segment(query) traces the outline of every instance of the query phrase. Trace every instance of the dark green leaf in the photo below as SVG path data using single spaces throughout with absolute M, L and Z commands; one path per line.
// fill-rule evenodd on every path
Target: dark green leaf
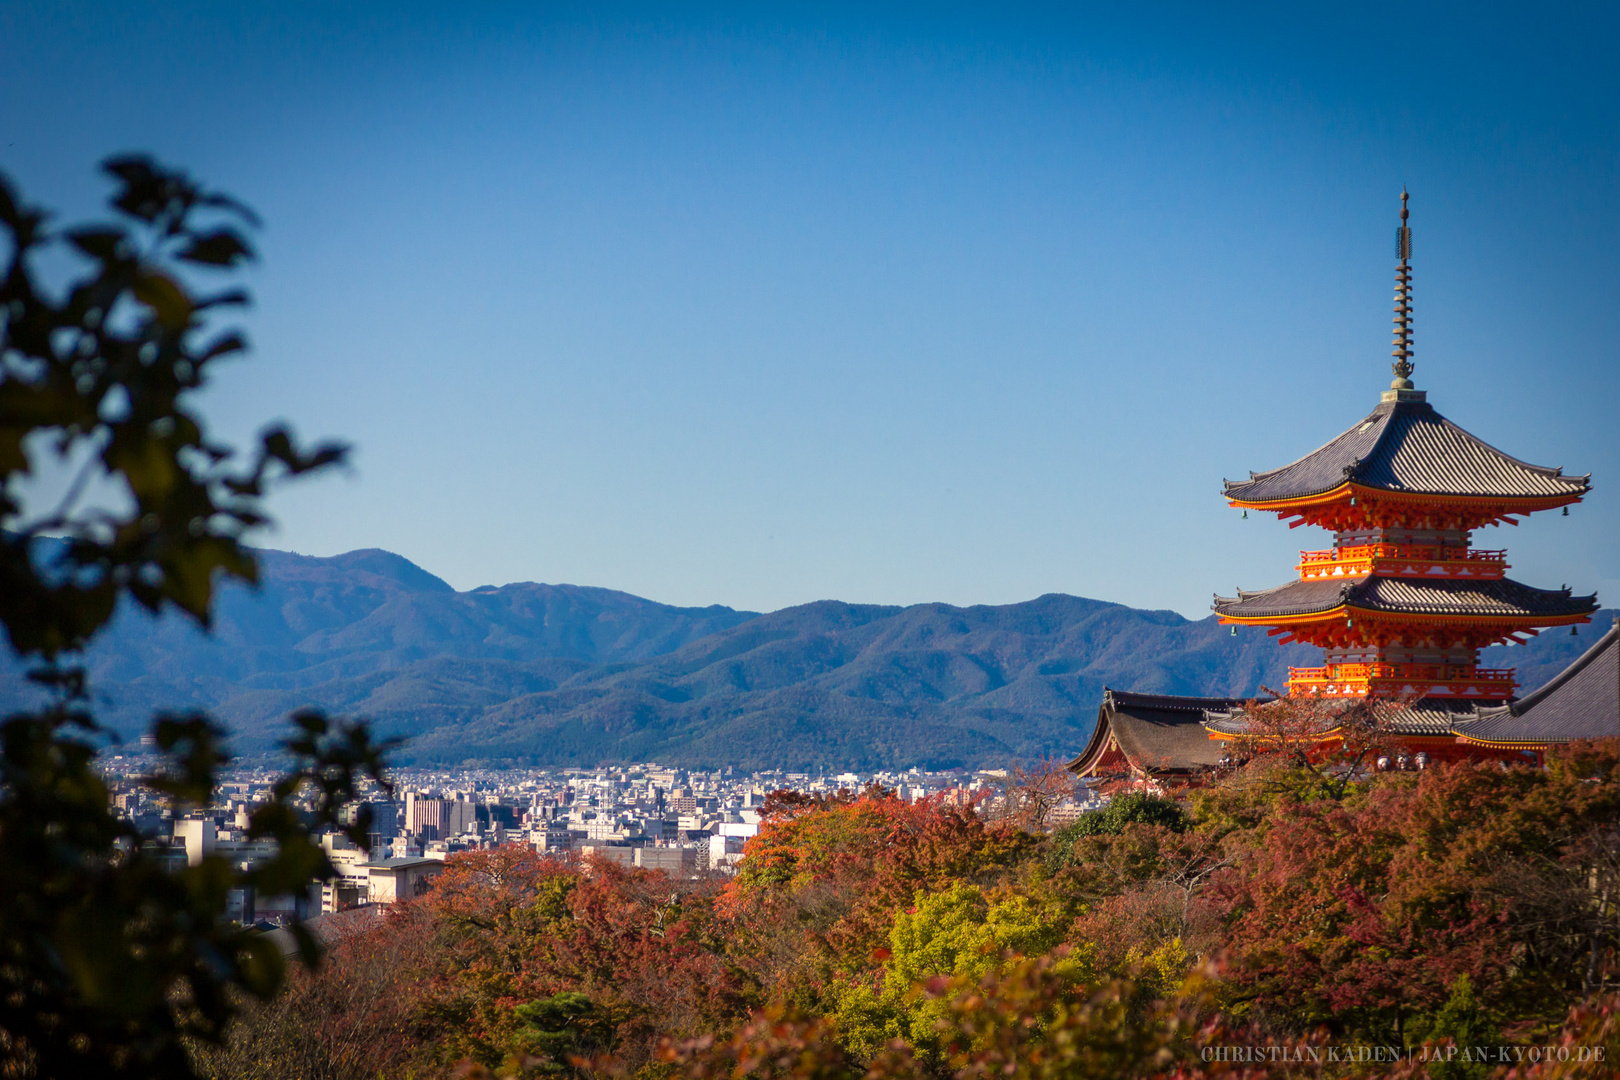
M 189 262 L 218 266 L 231 266 L 253 258 L 252 249 L 241 235 L 232 229 L 224 228 L 196 237 L 176 257 Z
M 124 243 L 126 234 L 120 229 L 108 227 L 97 227 L 71 231 L 67 235 L 71 242 L 82 252 L 94 258 L 110 261 L 120 257 L 120 246 Z

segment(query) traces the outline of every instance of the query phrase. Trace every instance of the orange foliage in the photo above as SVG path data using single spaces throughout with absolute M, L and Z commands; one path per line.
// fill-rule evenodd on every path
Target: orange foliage
M 768 801 L 762 830 L 749 844 L 740 872 L 726 888 L 722 904 L 740 960 L 766 990 L 812 1005 L 821 986 L 836 972 L 864 968 L 884 945 L 895 913 L 908 908 L 916 891 L 945 889 L 958 882 L 979 882 L 1003 873 L 1033 847 L 1036 839 L 1007 823 L 988 824 L 969 808 L 947 805 L 938 799 L 907 803 L 881 792 L 867 795 Z
M 704 882 L 676 882 L 663 873 L 539 856 L 521 845 L 453 856 L 424 901 L 439 929 L 436 943 L 443 952 L 438 974 L 423 988 L 421 1008 L 445 1061 L 466 1057 L 490 1066 L 526 1052 L 518 1007 L 565 992 L 582 993 L 616 1033 L 613 1041 L 621 1057 L 645 1061 L 659 1036 L 692 1034 L 729 1026 L 741 1011 L 745 984 L 723 958 L 714 938 L 714 886 Z
M 1491 1008 L 1531 1016 L 1546 1003 L 1599 989 L 1605 957 L 1615 957 L 1614 895 L 1620 890 L 1620 862 L 1613 851 L 1617 793 L 1614 753 L 1579 747 L 1555 754 L 1549 770 L 1467 762 L 1384 779 L 1345 802 L 1284 800 L 1271 811 L 1263 832 L 1235 866 L 1218 874 L 1205 899 L 1226 919 L 1225 944 L 1239 960 L 1228 977 L 1246 999 L 1291 1023 L 1379 1026 L 1398 1037 L 1405 1016 L 1440 1005 L 1457 976 L 1466 975 Z

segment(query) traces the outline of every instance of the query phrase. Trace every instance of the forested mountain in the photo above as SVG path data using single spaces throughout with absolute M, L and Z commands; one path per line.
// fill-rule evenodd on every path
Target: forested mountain
M 512 698 L 461 729 L 446 725 L 422 731 L 413 744 L 416 755 L 437 760 L 454 759 L 458 738 L 466 738 L 493 759 L 535 754 L 578 762 L 600 757 L 734 763 L 748 767 L 988 764 L 1078 750 L 1090 732 L 1104 684 L 1173 692 L 1246 692 L 1281 678 L 1287 653 L 1260 639 L 1233 640 L 1211 623 L 1066 596 L 1051 595 L 1013 606 L 958 608 L 937 604 L 900 608 L 824 601 L 767 614 L 687 645 L 655 661 L 583 671 L 552 688 Z
M 1247 695 L 1285 682 L 1287 665 L 1316 662 L 1316 650 L 1280 646 L 1252 630 L 1235 637 L 1212 621 L 1055 594 L 1013 605 L 960 608 L 939 604 L 894 607 L 822 601 L 762 615 L 722 607 L 676 608 L 607 589 L 526 583 L 459 591 L 396 554 L 366 549 L 327 559 L 262 551 L 260 588 L 224 590 L 211 636 L 180 621 L 125 611 L 87 657 L 102 716 L 126 734 L 137 733 L 156 709 L 205 709 L 230 724 L 237 749 L 252 752 L 273 746 L 290 711 L 308 705 L 373 719 L 382 732 L 410 737 L 399 761 L 582 764 L 628 759 L 748 767 L 982 765 L 1078 751 L 1091 731 L 1104 685 L 1146 692 Z M 1486 663 L 1519 666 L 1521 683 L 1531 688 L 1563 667 L 1591 638 L 1549 634 L 1524 648 L 1487 650 Z M 0 707 L 19 703 L 27 693 L 13 668 Z

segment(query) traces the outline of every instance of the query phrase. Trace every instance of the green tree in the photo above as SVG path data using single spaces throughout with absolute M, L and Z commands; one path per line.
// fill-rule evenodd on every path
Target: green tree
M 1429 1076 L 1437 1080 L 1482 1080 L 1489 1073 L 1488 1056 L 1479 1055 L 1480 1049 L 1490 1050 L 1501 1042 L 1502 1034 L 1476 999 L 1472 982 L 1467 975 L 1459 975 L 1450 987 L 1450 998 L 1432 1016 L 1415 1019 L 1408 1025 L 1407 1038 L 1415 1043 L 1449 1041 L 1450 1048 L 1441 1048 L 1429 1066 Z
M 925 992 L 930 979 L 955 978 L 966 984 L 1005 967 L 1012 956 L 1042 956 L 1060 944 L 1066 926 L 1020 895 L 993 904 L 977 886 L 958 883 L 943 891 L 915 893 L 913 909 L 896 914 L 890 934 L 890 947 L 878 953 L 885 960 L 880 981 L 861 979 L 842 987 L 832 1012 L 851 1051 L 868 1058 L 895 1039 L 901 1039 L 931 1059 L 938 1059 L 946 1040 L 941 1030 L 950 1010 L 949 1002 Z M 1066 977 L 1079 981 L 1091 976 L 1090 951 L 1066 957 L 1061 968 Z
M 519 1024 L 517 1038 L 539 1061 L 530 1067 L 540 1072 L 577 1075 L 579 1071 L 573 1063 L 576 1058 L 589 1059 L 611 1048 L 616 1034 L 615 1018 L 578 991 L 565 991 L 514 1008 Z
M 1047 851 L 1047 861 L 1049 869 L 1058 870 L 1075 862 L 1075 843 L 1085 837 L 1120 834 L 1131 824 L 1159 825 L 1179 833 L 1189 826 L 1188 816 L 1174 800 L 1146 793 L 1132 792 L 1116 796 L 1100 810 L 1084 814 L 1077 820 L 1058 829 L 1052 836 Z
M 218 858 L 172 873 L 142 851 L 139 837 L 111 813 L 95 750 L 112 735 L 94 719 L 79 652 L 125 603 L 156 613 L 174 609 L 206 628 L 216 587 L 224 578 L 253 583 L 257 571 L 243 533 L 267 522 L 262 500 L 274 482 L 338 464 L 343 446 L 300 447 L 285 427 L 268 428 L 246 458 L 209 437 L 191 402 L 216 364 L 245 349 L 241 334 L 213 326 L 219 312 L 248 302 L 239 288 L 202 292 L 197 282 L 212 274 L 230 274 L 253 256 L 244 232 L 257 223 L 246 207 L 144 157 L 120 157 L 103 164 L 115 184 L 113 221 L 60 230 L 0 176 L 0 512 L 0 626 L 42 693 L 42 707 L 0 720 L 0 1073 L 24 1076 L 189 1077 L 185 1038 L 219 1040 L 233 1015 L 238 990 L 266 998 L 282 982 L 281 954 L 261 938 L 223 921 L 228 893 L 239 886 L 282 895 L 333 872 L 311 831 L 332 828 L 366 772 L 381 780 L 382 756 L 362 724 L 336 724 L 315 713 L 300 713 L 286 746 L 294 765 L 252 817 L 248 834 L 276 840 L 280 855 L 246 873 Z M 225 758 L 218 725 L 197 714 L 156 717 L 152 728 L 163 762 L 146 782 L 180 811 L 208 801 Z M 54 476 L 68 478 L 61 495 L 42 507 L 24 494 Z M 38 269 L 41 262 L 76 275 L 55 289 Z M 316 942 L 299 927 L 301 951 L 313 963 Z M 344 831 L 363 841 L 364 815 Z

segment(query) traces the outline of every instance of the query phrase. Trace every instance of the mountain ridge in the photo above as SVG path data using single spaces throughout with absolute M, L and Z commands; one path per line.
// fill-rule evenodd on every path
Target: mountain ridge
M 229 726 L 234 749 L 250 753 L 273 748 L 291 711 L 308 707 L 370 718 L 380 733 L 408 738 L 396 759 L 413 764 L 589 765 L 632 760 L 764 768 L 990 765 L 1077 752 L 1089 736 L 1104 686 L 1146 692 L 1242 697 L 1285 682 L 1289 665 L 1316 664 L 1317 652 L 1183 616 L 1055 593 L 1011 605 L 875 605 L 823 600 L 761 614 L 719 606 L 682 609 L 606 588 L 526 582 L 461 591 L 395 553 L 365 548 L 329 558 L 260 550 L 260 585 L 222 587 L 208 636 L 178 618 L 124 609 L 85 654 L 100 716 L 127 737 L 144 729 L 154 711 L 206 710 Z M 1514 649 L 1486 650 L 1492 666 L 1519 665 L 1524 687 L 1534 688 L 1578 655 L 1585 641 L 1548 636 Z M 24 705 L 29 694 L 19 676 L 0 688 L 0 709 Z

